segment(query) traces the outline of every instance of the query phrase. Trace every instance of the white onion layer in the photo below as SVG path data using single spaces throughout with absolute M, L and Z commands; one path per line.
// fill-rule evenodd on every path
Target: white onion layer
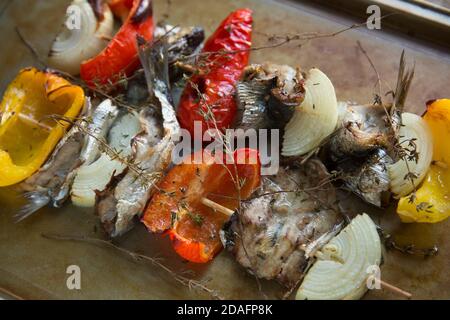
M 82 62 L 96 56 L 108 43 L 106 39 L 111 38 L 113 34 L 114 20 L 113 15 L 108 5 L 104 4 L 103 20 L 98 22 L 94 12 L 87 0 L 73 0 L 71 5 L 78 7 L 79 11 L 73 11 L 74 17 L 79 12 L 80 21 L 79 26 L 74 24 L 71 29 L 65 24 L 53 43 L 49 55 L 48 62 L 51 67 L 67 72 L 73 75 L 79 74 L 80 70 L 80 66 Z
M 120 174 L 125 170 L 126 166 L 122 162 L 117 159 L 112 159 L 106 154 L 102 154 L 99 158 L 90 165 L 81 166 L 78 170 L 76 177 L 72 186 L 71 197 L 73 204 L 83 207 L 91 207 L 95 205 L 95 190 L 103 191 L 113 176 Z M 108 139 L 110 147 L 119 152 L 122 158 L 131 155 L 131 141 L 140 130 L 140 125 L 138 115 L 134 113 L 128 113 L 119 118 L 114 124 L 109 133 Z
M 367 271 L 368 267 L 381 264 L 381 242 L 375 225 L 371 219 L 367 214 L 362 214 L 354 218 L 341 232 L 322 248 L 322 253 L 321 258 L 317 260 L 307 273 L 296 295 L 296 300 L 302 300 L 306 299 L 311 300 L 355 300 L 361 298 L 367 290 L 367 279 L 370 274 Z
M 319 146 L 325 138 L 327 138 L 336 128 L 338 117 L 338 111 L 336 95 L 334 88 L 330 80 L 323 72 L 316 68 L 313 68 L 309 70 L 305 83 L 305 98 L 301 105 L 297 107 L 291 119 L 286 126 L 283 139 L 282 156 L 294 156 L 305 155 Z
M 401 159 L 388 167 L 388 170 L 391 182 L 390 183 L 391 190 L 396 198 L 408 195 L 419 185 L 426 175 L 431 163 L 433 154 L 433 142 L 432 135 L 427 123 L 418 115 L 410 113 L 402 113 L 402 125 L 399 130 L 400 144 L 405 150 L 416 151 L 418 155 L 417 163 L 414 159 Z M 408 176 L 411 173 L 414 174 L 413 184 Z M 408 146 L 411 140 L 416 146 Z

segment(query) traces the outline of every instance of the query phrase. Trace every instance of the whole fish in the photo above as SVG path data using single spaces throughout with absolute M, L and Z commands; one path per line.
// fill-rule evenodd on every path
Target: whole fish
M 262 65 L 251 65 L 245 69 L 244 73 L 243 80 L 238 83 L 237 88 L 238 115 L 237 120 L 236 127 L 245 129 L 248 128 L 282 128 L 291 118 L 295 108 L 302 103 L 304 97 L 303 76 L 299 69 L 295 69 L 286 65 L 278 65 L 270 63 L 266 63 Z
M 36 173 L 19 185 L 19 189 L 25 191 L 24 196 L 28 202 L 21 208 L 15 216 L 16 221 L 21 221 L 46 205 L 50 205 L 54 207 L 61 207 L 64 202 L 68 199 L 71 186 L 76 175 L 77 169 L 84 163 L 95 160 L 99 156 L 98 139 L 102 139 L 107 133 L 109 127 L 117 114 L 117 108 L 109 102 L 103 103 L 94 108 L 88 98 L 87 100 L 84 109 L 76 122 L 55 148 L 50 157 L 46 162 Z M 92 135 L 86 135 L 85 131 L 90 132 Z
M 275 279 L 289 288 L 294 287 L 302 277 L 304 271 L 308 264 L 308 259 L 336 233 L 342 225 L 342 219 L 336 204 L 336 192 L 332 184 L 328 181 L 329 175 L 324 165 L 318 159 L 311 159 L 299 168 L 280 168 L 278 175 L 264 178 L 261 189 L 251 199 L 244 202 L 239 210 L 225 227 L 221 237 L 223 243 L 235 256 L 237 261 L 251 273 L 260 278 L 269 279 Z
M 140 215 L 143 211 L 145 206 L 162 174 L 171 162 L 172 151 L 175 145 L 173 138 L 179 134 L 180 129 L 171 100 L 170 93 L 167 48 L 165 41 L 157 41 L 151 46 L 145 45 L 144 49 L 140 44 L 139 57 L 144 68 L 151 101 L 158 109 L 147 107 L 140 112 L 141 125 L 143 132 L 134 138 L 132 146 L 134 153 L 133 163 L 138 165 L 138 169 L 129 167 L 122 176 L 113 178 L 105 190 L 97 193 L 96 206 L 96 212 L 99 216 L 106 230 L 111 237 L 120 236 L 132 228 L 134 224 L 134 218 Z

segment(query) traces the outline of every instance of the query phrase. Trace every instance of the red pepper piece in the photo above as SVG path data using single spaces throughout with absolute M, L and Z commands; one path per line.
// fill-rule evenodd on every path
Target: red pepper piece
M 205 61 L 201 61 L 200 74 L 193 75 L 186 87 L 181 98 L 178 110 L 178 117 L 181 127 L 189 130 L 192 136 L 194 132 L 194 121 L 202 121 L 203 132 L 209 128 L 216 129 L 211 119 L 205 120 L 205 116 L 200 113 L 208 111 L 207 105 L 211 108 L 219 130 L 223 130 L 230 126 L 236 114 L 237 108 L 234 96 L 236 83 L 242 75 L 243 70 L 248 63 L 251 45 L 252 21 L 252 11 L 248 9 L 239 9 L 228 16 L 208 39 L 202 51 L 205 55 Z M 203 98 L 200 98 L 195 85 L 202 94 Z
M 159 191 L 153 196 L 146 209 L 142 221 L 151 232 L 162 232 L 168 234 L 172 242 L 175 251 L 186 260 L 198 263 L 204 263 L 210 261 L 222 248 L 219 232 L 229 217 L 204 205 L 201 201 L 204 197 L 232 210 L 238 207 L 238 195 L 243 200 L 249 197 L 260 184 L 260 164 L 257 150 L 248 149 L 238 149 L 233 153 L 234 163 L 224 165 L 216 162 L 214 158 L 205 152 L 202 164 L 183 164 L 175 166 L 166 176 L 159 186 Z M 239 178 L 240 190 L 235 186 L 236 176 Z
M 134 0 L 109 0 L 108 3 L 109 6 L 114 15 L 120 18 L 121 18 L 122 21 L 126 21 L 127 16 L 128 17 L 129 13 L 132 8 Z
M 138 35 L 147 41 L 152 41 L 154 27 L 152 13 L 152 4 L 151 0 L 134 0 L 133 5 L 126 20 L 120 29 L 104 50 L 95 57 L 82 63 L 80 73 L 81 77 L 89 86 L 104 85 L 110 83 L 114 83 L 120 79 L 120 76 L 132 74 L 139 66 L 138 51 L 136 40 Z

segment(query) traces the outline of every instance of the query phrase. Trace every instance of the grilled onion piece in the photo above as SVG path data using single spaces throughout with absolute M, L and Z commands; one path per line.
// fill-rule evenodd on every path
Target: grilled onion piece
M 368 277 L 367 268 L 374 265 L 379 265 L 381 260 L 381 242 L 374 223 L 367 214 L 362 214 L 353 219 L 349 225 L 344 228 L 341 232 L 322 248 L 320 257 L 307 273 L 296 295 L 296 300 L 355 300 L 361 298 L 367 290 L 366 281 Z
M 316 68 L 313 68 L 309 70 L 305 83 L 305 97 L 302 103 L 296 109 L 293 116 L 286 126 L 283 139 L 282 156 L 298 156 L 305 155 L 319 146 L 325 138 L 327 138 L 335 129 L 337 124 L 338 116 L 337 100 L 334 88 L 330 80 L 323 72 Z
M 67 22 L 62 26 L 62 30 L 57 36 L 52 45 L 49 55 L 48 64 L 55 68 L 69 73 L 73 75 L 79 74 L 81 62 L 95 56 L 107 45 L 108 41 L 113 35 L 113 29 L 114 21 L 112 13 L 107 4 L 102 5 L 103 10 L 102 15 L 98 20 L 92 7 L 87 0 L 74 0 L 71 5 L 76 7 L 80 10 L 74 11 L 74 18 L 80 18 L 79 24 L 68 25 Z
M 430 166 L 433 154 L 433 142 L 431 132 L 429 126 L 420 116 L 410 113 L 402 113 L 402 125 L 399 132 L 399 142 L 400 146 L 406 153 L 406 155 L 388 168 L 389 175 L 391 180 L 390 187 L 396 198 L 399 198 L 412 192 L 421 182 L 424 178 Z
M 111 178 L 111 177 L 122 173 L 127 166 L 117 159 L 112 159 L 109 155 L 102 153 L 100 157 L 90 165 L 82 166 L 78 170 L 77 175 L 73 184 L 71 194 L 71 200 L 75 205 L 83 207 L 92 207 L 95 203 L 95 190 L 103 191 Z M 127 157 L 131 152 L 131 141 L 140 130 L 140 125 L 137 114 L 131 113 L 127 113 L 117 120 L 109 132 L 109 143 L 110 147 L 117 151 L 121 157 Z

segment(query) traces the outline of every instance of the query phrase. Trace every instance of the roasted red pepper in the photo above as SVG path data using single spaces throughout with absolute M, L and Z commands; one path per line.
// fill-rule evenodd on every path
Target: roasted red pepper
M 239 149 L 234 152 L 234 162 L 230 164 L 217 163 L 215 158 L 204 152 L 202 164 L 183 164 L 175 166 L 165 177 L 159 186 L 158 190 L 149 203 L 142 220 L 150 232 L 163 232 L 169 235 L 175 250 L 180 256 L 192 262 L 203 263 L 210 261 L 222 248 L 219 232 L 230 216 L 218 212 L 202 203 L 202 199 L 206 198 L 231 210 L 235 210 L 238 206 L 238 198 L 244 200 L 250 196 L 260 183 L 260 164 L 257 150 L 248 149 Z M 235 184 L 239 181 L 240 188 Z
M 203 132 L 209 128 L 216 129 L 212 119 L 204 118 L 209 106 L 220 131 L 230 126 L 236 114 L 237 108 L 234 96 L 236 82 L 241 77 L 243 70 L 248 63 L 251 45 L 252 19 L 252 11 L 248 9 L 239 9 L 228 16 L 214 33 L 208 38 L 202 51 L 204 59 L 200 65 L 200 73 L 191 77 L 182 95 L 178 110 L 178 119 L 182 127 L 194 134 L 194 121 L 202 121 Z M 199 90 L 203 97 L 199 97 Z
M 134 0 L 109 0 L 108 3 L 109 6 L 114 15 L 122 19 L 122 21 L 126 21 L 127 18 L 133 5 Z
M 139 65 L 136 37 L 139 36 L 147 41 L 152 41 L 154 27 L 152 13 L 152 0 L 134 0 L 128 16 L 121 28 L 103 51 L 95 57 L 82 63 L 80 73 L 82 79 L 90 86 L 103 85 L 110 83 L 114 83 L 124 75 L 129 75 L 137 69 Z M 128 0 L 123 3 L 125 7 L 130 4 Z

